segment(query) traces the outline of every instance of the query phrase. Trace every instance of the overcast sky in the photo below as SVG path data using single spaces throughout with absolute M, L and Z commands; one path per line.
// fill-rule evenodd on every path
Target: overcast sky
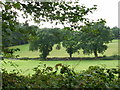
M 120 0 L 80 0 L 80 4 L 83 4 L 87 7 L 92 7 L 93 5 L 97 5 L 97 10 L 92 13 L 94 14 L 89 14 L 88 17 L 89 18 L 96 21 L 97 20 L 101 18 L 106 20 L 107 21 L 106 25 L 111 27 L 111 28 L 115 26 L 118 26 L 118 3 Z M 50 27 L 52 26 L 48 23 L 46 23 L 41 27 L 47 27 L 45 26 Z M 30 22 L 30 25 L 35 24 L 32 22 Z M 58 27 L 61 27 L 59 24 Z
M 97 6 L 97 11 L 96 11 L 91 15 L 89 15 L 89 18 L 96 20 L 100 18 L 102 18 L 106 20 L 107 22 L 107 26 L 114 27 L 114 26 L 118 26 L 118 3 L 120 0 L 81 0 L 81 3 L 83 3 L 87 6 L 90 7 L 95 4 L 99 6 Z

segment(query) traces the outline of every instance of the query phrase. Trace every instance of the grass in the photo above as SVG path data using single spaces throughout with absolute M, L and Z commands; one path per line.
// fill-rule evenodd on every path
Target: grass
M 39 51 L 33 51 L 35 52 L 29 51 L 29 44 L 25 44 L 27 45 L 20 45 L 12 47 L 13 48 L 20 48 L 21 51 L 15 53 L 15 55 L 20 55 L 20 57 L 25 57 L 34 58 L 39 57 L 39 53 L 40 55 Z M 107 44 L 108 48 L 103 55 L 101 54 L 98 55 L 100 56 L 106 55 L 107 56 L 118 55 L 118 40 L 113 40 L 111 43 Z M 69 57 L 69 56 L 65 50 L 66 49 L 62 47 L 60 50 L 56 50 L 55 47 L 56 49 L 56 44 L 53 48 L 53 50 L 51 51 L 49 56 L 47 57 Z M 80 50 L 80 54 L 77 53 L 73 54 L 73 57 L 94 57 L 93 53 L 92 55 L 84 55 L 82 52 L 82 50 Z
M 11 62 L 12 61 L 14 63 L 19 65 L 18 69 L 21 69 L 23 71 L 22 74 L 26 75 L 30 73 L 30 74 L 34 73 L 32 69 L 38 65 L 40 63 L 48 65 L 46 66 L 50 66 L 54 67 L 56 63 L 57 64 L 60 63 L 69 65 L 73 68 L 78 72 L 82 70 L 84 70 L 88 68 L 89 66 L 100 65 L 105 65 L 107 69 L 108 68 L 117 68 L 118 66 L 118 60 L 74 60 L 66 61 L 68 60 L 64 61 L 48 61 L 32 60 L 10 60 L 6 59 L 5 61 L 7 62 Z M 39 52 L 37 51 L 31 52 L 33 51 L 29 51 L 29 44 L 25 44 L 27 45 L 20 45 L 12 47 L 10 48 L 20 48 L 20 50 L 22 51 L 14 53 L 17 55 L 20 55 L 20 57 L 25 57 L 34 58 L 39 57 Z M 118 40 L 114 40 L 110 43 L 106 45 L 108 45 L 108 48 L 104 54 L 105 55 L 107 56 L 118 55 Z M 56 50 L 54 45 L 53 50 L 48 57 L 68 57 L 70 56 L 66 53 L 65 48 L 62 47 L 60 50 Z M 15 68 L 8 63 L 7 64 L 3 63 L 2 64 L 2 68 L 6 67 L 5 68 L 8 70 L 6 71 L 10 71 L 14 69 Z M 93 57 L 93 55 L 87 56 L 89 55 L 84 55 L 82 52 L 82 50 L 80 50 L 80 54 L 78 55 L 77 53 L 73 54 L 73 57 Z M 102 56 L 102 54 L 99 54 L 99 56 Z
M 118 66 L 118 60 L 78 60 L 64 61 L 46 61 L 32 60 L 4 60 L 7 62 L 13 62 L 13 63 L 18 65 L 18 66 L 17 68 L 22 70 L 23 71 L 22 74 L 26 75 L 30 73 L 30 74 L 35 73 L 31 70 L 38 65 L 39 65 L 40 62 L 42 65 L 45 64 L 48 66 L 52 66 L 53 68 L 56 64 L 60 63 L 65 64 L 72 66 L 70 67 L 75 69 L 75 71 L 79 72 L 79 71 L 87 69 L 89 66 L 100 65 L 100 66 L 102 65 L 107 67 L 105 68 L 117 68 Z M 3 64 L 1 65 L 7 69 L 7 71 L 11 71 L 15 68 L 9 64 L 11 63 L 4 64 L 6 63 L 1 63 Z

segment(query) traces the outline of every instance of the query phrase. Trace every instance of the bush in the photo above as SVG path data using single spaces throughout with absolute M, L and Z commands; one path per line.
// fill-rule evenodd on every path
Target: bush
M 117 75 L 119 74 L 118 70 L 113 68 L 114 69 L 107 69 L 103 67 L 95 66 L 91 66 L 88 68 L 89 69 L 79 74 L 78 79 L 79 77 L 78 81 L 79 79 L 80 83 L 77 87 L 88 88 L 119 88 L 120 81 L 119 83 Z
M 26 76 L 20 75 L 20 72 L 13 72 L 9 73 L 4 69 L 2 69 L 3 83 L 3 89 L 8 88 L 26 88 L 30 89 L 35 88 L 120 88 L 120 82 L 118 77 L 120 73 L 119 71 L 118 73 L 118 69 L 112 68 L 114 69 L 108 69 L 103 67 L 97 66 L 91 66 L 86 70 L 79 73 L 75 73 L 73 69 L 69 68 L 69 66 L 61 64 L 56 64 L 55 67 L 51 67 L 47 66 L 44 63 L 44 67 L 41 67 L 41 65 L 38 65 L 38 66 L 34 68 L 35 74 L 34 74 L 31 76 Z

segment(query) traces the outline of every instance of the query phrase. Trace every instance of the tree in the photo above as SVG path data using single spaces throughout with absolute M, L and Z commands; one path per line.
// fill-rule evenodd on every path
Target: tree
M 119 35 L 120 31 L 120 28 L 116 27 L 114 27 L 113 26 L 112 31 L 114 35 L 114 39 L 120 39 Z
M 97 9 L 95 4 L 93 7 L 89 8 L 88 8 L 83 5 L 79 5 L 79 0 L 75 2 L 65 2 L 64 0 L 61 2 L 28 2 L 27 4 L 23 3 L 21 3 L 22 7 L 25 9 L 23 9 L 26 15 L 27 14 L 29 13 L 33 18 L 33 19 L 36 23 L 40 23 L 41 21 L 54 23 L 58 24 L 62 24 L 65 28 L 65 29 L 70 30 L 79 30 L 81 27 L 82 26 L 81 23 L 89 24 L 89 19 L 84 17 L 85 16 L 89 14 L 87 13 L 93 13 L 93 11 Z
M 93 13 L 93 11 L 97 9 L 95 4 L 92 8 L 88 8 L 83 5 L 78 5 L 78 2 L 80 1 L 72 2 L 64 2 L 66 1 L 58 2 L 37 2 L 33 1 L 29 2 L 25 2 L 24 0 L 21 2 L 1 2 L 0 0 L 0 4 L 2 4 L 2 17 L 3 21 L 2 23 L 4 28 L 6 28 L 2 30 L 9 34 L 9 31 L 15 31 L 15 30 L 14 26 L 20 23 L 18 22 L 17 17 L 18 15 L 19 17 L 17 10 L 25 12 L 21 15 L 23 15 L 23 18 L 28 18 L 28 15 L 30 15 L 34 18 L 31 19 L 33 20 L 37 23 L 40 23 L 41 21 L 52 22 L 50 23 L 56 22 L 56 24 L 59 23 L 64 24 L 62 25 L 69 24 L 69 28 L 66 28 L 72 30 L 76 28 L 80 28 L 79 22 L 84 23 L 82 22 L 87 23 L 89 20 L 86 18 L 83 17 L 89 13 Z M 30 20 L 25 21 L 27 22 Z M 5 36 L 4 34 L 3 36 Z
M 82 27 L 81 23 L 89 24 L 89 19 L 84 17 L 85 16 L 90 12 L 90 13 L 94 13 L 92 12 L 97 9 L 95 4 L 92 8 L 88 8 L 83 5 L 78 5 L 78 2 L 67 2 L 63 1 L 61 2 L 28 2 L 28 4 L 27 5 L 23 3 L 21 4 L 23 7 L 26 14 L 28 13 L 33 17 L 35 22 L 40 23 L 42 21 L 47 22 L 51 22 L 51 23 L 55 22 L 57 24 L 55 25 L 60 24 L 62 24 L 63 25 L 65 30 L 80 30 L 81 26 Z M 71 58 L 73 56 L 71 55 L 77 51 L 77 48 L 75 51 L 75 47 L 77 46 L 73 46 L 77 43 L 73 40 L 64 42 L 64 47 L 67 47 L 67 51 L 70 55 Z M 71 44 L 70 48 L 68 50 L 67 44 Z M 72 47 L 72 50 L 69 50 L 71 49 Z M 50 50 L 51 52 L 51 49 Z
M 66 30 L 68 31 L 65 30 L 63 31 L 64 35 L 62 42 L 63 47 L 65 47 L 68 54 L 69 54 L 70 58 L 72 58 L 72 54 L 76 52 L 78 52 L 79 48 L 80 49 L 78 40 L 79 36 L 78 35 L 78 31 L 70 31 Z
M 3 47 L 8 47 L 18 45 L 27 44 L 28 43 L 28 39 L 29 33 L 26 33 L 27 32 L 30 30 L 28 25 L 23 24 L 25 25 L 19 24 L 15 26 L 15 31 L 10 31 L 10 35 L 7 36 L 2 38 L 3 43 L 2 41 Z M 3 33 L 1 34 L 5 35 L 6 34 L 7 35 L 3 30 Z M 25 32 L 26 34 L 24 34 Z
M 13 3 L 7 2 L 5 3 L 0 2 L 0 5 L 2 3 L 3 6 L 2 11 L 2 37 L 3 41 L 2 39 L 3 43 L 3 46 L 2 44 L 3 50 L 6 46 L 5 43 L 7 43 L 12 44 L 11 40 L 12 38 L 11 37 L 14 31 L 18 31 L 16 29 L 16 27 L 19 23 L 16 18 L 17 18 L 17 14 L 16 11 L 15 11 L 11 9 L 16 7 L 13 7 L 17 5 L 18 8 L 19 4 L 20 3 Z
M 61 24 L 66 28 L 63 29 L 72 30 L 79 30 L 81 27 L 81 23 L 89 24 L 89 19 L 84 17 L 85 16 L 90 12 L 91 13 L 93 13 L 94 10 L 96 10 L 96 5 L 90 8 L 88 8 L 83 5 L 78 5 L 78 2 L 64 2 L 66 1 L 60 2 L 37 2 L 33 1 L 29 2 L 24 2 L 24 0 L 21 2 L 1 2 L 0 0 L 0 4 L 2 4 L 3 5 L 2 10 L 2 26 L 3 32 L 2 36 L 4 40 L 10 43 L 12 43 L 10 39 L 6 38 L 7 35 L 9 37 L 11 33 L 12 32 L 16 31 L 17 32 L 21 32 L 18 30 L 16 30 L 16 28 L 15 26 L 19 24 L 18 19 L 17 21 L 17 16 L 19 16 L 17 10 L 25 12 L 23 14 L 24 19 L 25 18 L 28 18 L 28 15 L 30 15 L 34 18 L 31 19 L 33 20 L 37 23 L 40 23 L 41 21 L 48 22 L 52 22 L 50 23 L 56 22 L 56 24 L 60 23 Z M 3 49 L 4 49 L 5 46 L 3 44 Z M 29 20 L 25 21 L 28 22 L 28 21 Z M 25 32 L 24 34 L 26 34 Z M 5 50 L 1 50 L 3 51 Z
M 56 44 L 60 42 L 62 37 L 61 36 L 61 31 L 57 28 L 51 29 L 47 28 L 43 28 L 43 29 L 38 30 L 35 37 L 34 35 L 32 40 L 30 40 L 30 50 L 33 50 L 31 51 L 35 50 L 39 50 L 41 54 L 40 55 L 41 58 L 46 59 L 46 58 L 49 54 L 50 51 L 52 51 L 52 46 L 53 48 L 54 44 Z
M 95 9 L 96 11 L 96 6 L 95 4 L 92 8 L 88 8 L 83 5 L 78 5 L 78 2 L 64 2 L 66 1 L 58 2 L 37 2 L 33 1 L 29 2 L 24 2 L 24 0 L 21 2 L 1 2 L 0 0 L 0 4 L 2 4 L 2 19 L 3 32 L 6 32 L 1 36 L 4 38 L 10 34 L 10 32 L 16 31 L 15 30 L 15 26 L 19 24 L 18 19 L 17 21 L 17 16 L 19 16 L 17 10 L 25 12 L 21 15 L 23 15 L 23 18 L 28 18 L 28 15 L 30 15 L 34 18 L 31 19 L 33 20 L 37 23 L 40 23 L 41 21 L 48 22 L 54 23 L 52 22 L 60 23 L 64 25 L 69 24 L 69 27 L 66 28 L 69 30 L 71 30 L 80 28 L 81 25 L 79 25 L 80 22 L 85 23 L 83 22 L 87 23 L 89 20 L 86 18 L 83 17 L 88 14 L 90 12 L 92 13 Z M 30 20 L 25 21 L 27 22 Z
M 19 23 L 17 19 L 18 14 L 16 10 L 14 9 L 19 9 L 21 8 L 20 3 L 21 2 L 1 2 L 0 0 L 0 4 L 2 7 L 2 46 L 1 46 L 2 48 L 3 56 L 8 56 L 6 55 L 7 53 L 5 52 L 6 50 L 11 51 L 16 51 L 16 49 L 14 50 L 8 48 L 9 46 L 16 45 L 22 43 L 26 43 L 25 39 L 24 37 L 24 41 L 20 39 L 23 39 L 22 36 L 23 38 L 26 33 L 22 33 L 21 30 L 25 31 L 23 30 L 25 29 L 22 29 L 18 28 L 22 25 L 20 24 Z M 7 54 L 9 55 L 9 53 Z
M 112 36 L 113 36 L 111 31 L 109 27 L 105 26 L 105 21 L 103 20 L 101 20 L 95 23 L 92 24 L 94 25 L 86 26 L 82 29 L 82 31 L 81 46 L 83 50 L 83 53 L 86 54 L 90 54 L 94 53 L 95 57 L 98 57 L 98 53 L 104 53 L 107 48 L 107 45 L 106 44 L 110 42 L 111 40 L 112 42 Z

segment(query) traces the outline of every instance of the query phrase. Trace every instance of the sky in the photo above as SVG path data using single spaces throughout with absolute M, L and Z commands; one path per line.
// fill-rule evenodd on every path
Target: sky
M 80 0 L 80 2 L 78 2 L 82 5 L 83 3 L 85 6 L 90 8 L 91 7 L 94 5 L 97 5 L 97 10 L 92 13 L 94 14 L 89 14 L 87 17 L 92 20 L 96 20 L 95 21 L 102 18 L 103 19 L 105 19 L 107 23 L 105 24 L 108 26 L 112 28 L 113 27 L 117 26 L 118 28 L 118 3 L 120 0 Z M 44 28 L 42 27 L 47 27 L 51 28 L 53 26 L 51 24 L 47 22 L 48 23 L 42 23 L 44 24 L 40 27 Z M 34 24 L 33 20 L 32 22 L 28 23 L 31 25 L 37 25 L 35 24 Z M 21 22 L 24 20 L 20 19 L 20 23 Z M 63 27 L 60 25 L 56 26 L 59 27 Z
M 81 3 L 83 3 L 87 6 L 90 7 L 95 4 L 96 6 L 97 4 L 97 10 L 92 14 L 88 16 L 90 18 L 94 20 L 96 20 L 100 18 L 102 18 L 106 20 L 107 21 L 106 25 L 111 27 L 118 26 L 118 3 L 120 0 L 81 0 Z

